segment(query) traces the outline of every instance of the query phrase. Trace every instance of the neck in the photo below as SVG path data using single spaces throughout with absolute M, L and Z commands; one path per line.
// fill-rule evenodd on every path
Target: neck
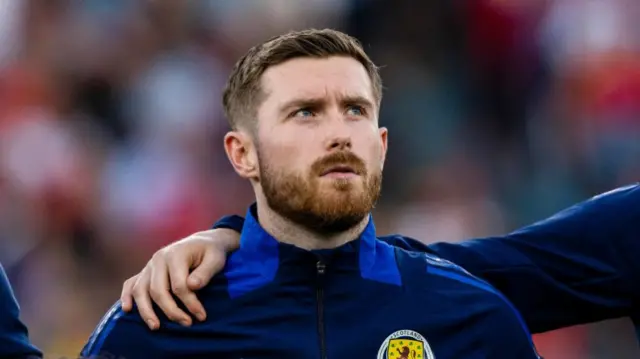
M 369 221 L 369 216 L 365 216 L 361 222 L 346 231 L 330 234 L 313 231 L 286 218 L 273 211 L 266 203 L 261 204 L 259 202 L 257 206 L 257 211 L 260 224 L 268 233 L 280 242 L 290 244 L 306 250 L 329 249 L 335 248 L 354 240 L 360 235 L 367 225 Z

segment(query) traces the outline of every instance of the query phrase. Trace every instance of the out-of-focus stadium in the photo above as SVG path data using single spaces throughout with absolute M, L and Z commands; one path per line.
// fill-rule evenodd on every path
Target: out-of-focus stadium
M 15 288 L 32 340 L 49 355 L 76 355 L 105 311 L 119 297 L 122 281 L 139 271 L 155 250 L 172 241 L 208 227 L 222 214 L 243 213 L 253 197 L 250 186 L 236 176 L 223 153 L 222 138 L 228 127 L 221 110 L 221 92 L 233 62 L 251 46 L 271 36 L 293 29 L 334 27 L 358 37 L 381 69 L 385 86 L 381 123 L 390 129 L 390 149 L 382 198 L 375 215 L 381 233 L 400 232 L 427 242 L 452 241 L 507 232 L 602 191 L 640 179 L 640 3 L 636 0 L 458 0 L 453 1 L 325 0 L 0 0 L 0 258 Z M 544 334 L 535 338 L 541 354 L 547 359 L 636 359 L 640 353 L 630 323 L 621 320 Z

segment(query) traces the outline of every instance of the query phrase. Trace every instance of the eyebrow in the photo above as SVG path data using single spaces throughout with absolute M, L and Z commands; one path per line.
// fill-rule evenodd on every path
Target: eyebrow
M 319 108 L 325 106 L 327 101 L 324 97 L 301 97 L 286 102 L 279 107 L 279 113 L 285 113 L 291 110 L 301 108 Z M 344 95 L 339 98 L 341 106 L 350 105 L 356 105 L 364 107 L 368 109 L 373 109 L 375 106 L 371 100 L 363 96 L 357 95 Z

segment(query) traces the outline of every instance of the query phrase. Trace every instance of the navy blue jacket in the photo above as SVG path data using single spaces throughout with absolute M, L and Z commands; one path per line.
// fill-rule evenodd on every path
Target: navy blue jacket
M 208 320 L 188 328 L 165 321 L 158 332 L 150 332 L 136 313 L 124 314 L 116 308 L 94 334 L 82 353 L 86 356 L 100 354 L 131 359 L 223 358 L 236 359 L 279 358 L 327 358 L 496 359 L 538 359 L 529 332 L 518 313 L 504 297 L 492 287 L 456 266 L 432 255 L 402 250 L 377 239 L 372 219 L 358 239 L 337 249 L 311 252 L 278 242 L 258 225 L 253 206 L 243 226 L 240 249 L 229 257 L 226 268 L 199 295 L 209 315 Z
M 640 247 L 640 185 L 635 184 L 610 191 L 568 208 L 549 218 L 504 236 L 476 239 L 458 243 L 437 243 L 428 246 L 407 237 L 391 236 L 380 238 L 386 242 L 404 249 L 429 253 L 458 264 L 473 275 L 483 279 L 501 291 L 522 314 L 530 330 L 535 334 L 574 325 L 622 317 L 630 317 L 635 320 L 637 332 L 640 339 Z M 242 227 L 242 217 L 229 216 L 216 223 L 216 228 L 229 228 L 240 231 Z
M 26 326 L 20 321 L 19 316 L 20 310 L 3 267 L 0 264 L 0 358 L 14 359 L 41 358 L 41 352 L 34 346 L 30 344 L 28 337 L 28 332 Z

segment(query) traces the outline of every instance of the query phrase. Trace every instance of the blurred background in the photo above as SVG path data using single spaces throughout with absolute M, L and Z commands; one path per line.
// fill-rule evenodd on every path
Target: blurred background
M 337 27 L 359 38 L 382 71 L 386 89 L 380 121 L 390 129 L 390 150 L 382 199 L 375 217 L 382 233 L 400 232 L 427 242 L 448 241 L 505 233 L 595 194 L 640 179 L 640 3 L 636 0 L 454 0 L 443 1 L 335 0 L 0 0 L 0 261 L 8 271 L 35 344 L 50 354 L 75 356 L 103 314 L 118 297 L 123 280 L 139 271 L 153 252 L 169 242 L 210 226 L 221 214 L 243 213 L 253 197 L 250 187 L 235 175 L 223 152 L 222 137 L 228 127 L 221 110 L 221 91 L 233 63 L 251 46 L 277 33 L 309 27 Z M 547 333 L 536 338 L 541 353 L 548 359 L 620 359 L 637 357 L 640 352 L 628 321 L 617 321 Z

